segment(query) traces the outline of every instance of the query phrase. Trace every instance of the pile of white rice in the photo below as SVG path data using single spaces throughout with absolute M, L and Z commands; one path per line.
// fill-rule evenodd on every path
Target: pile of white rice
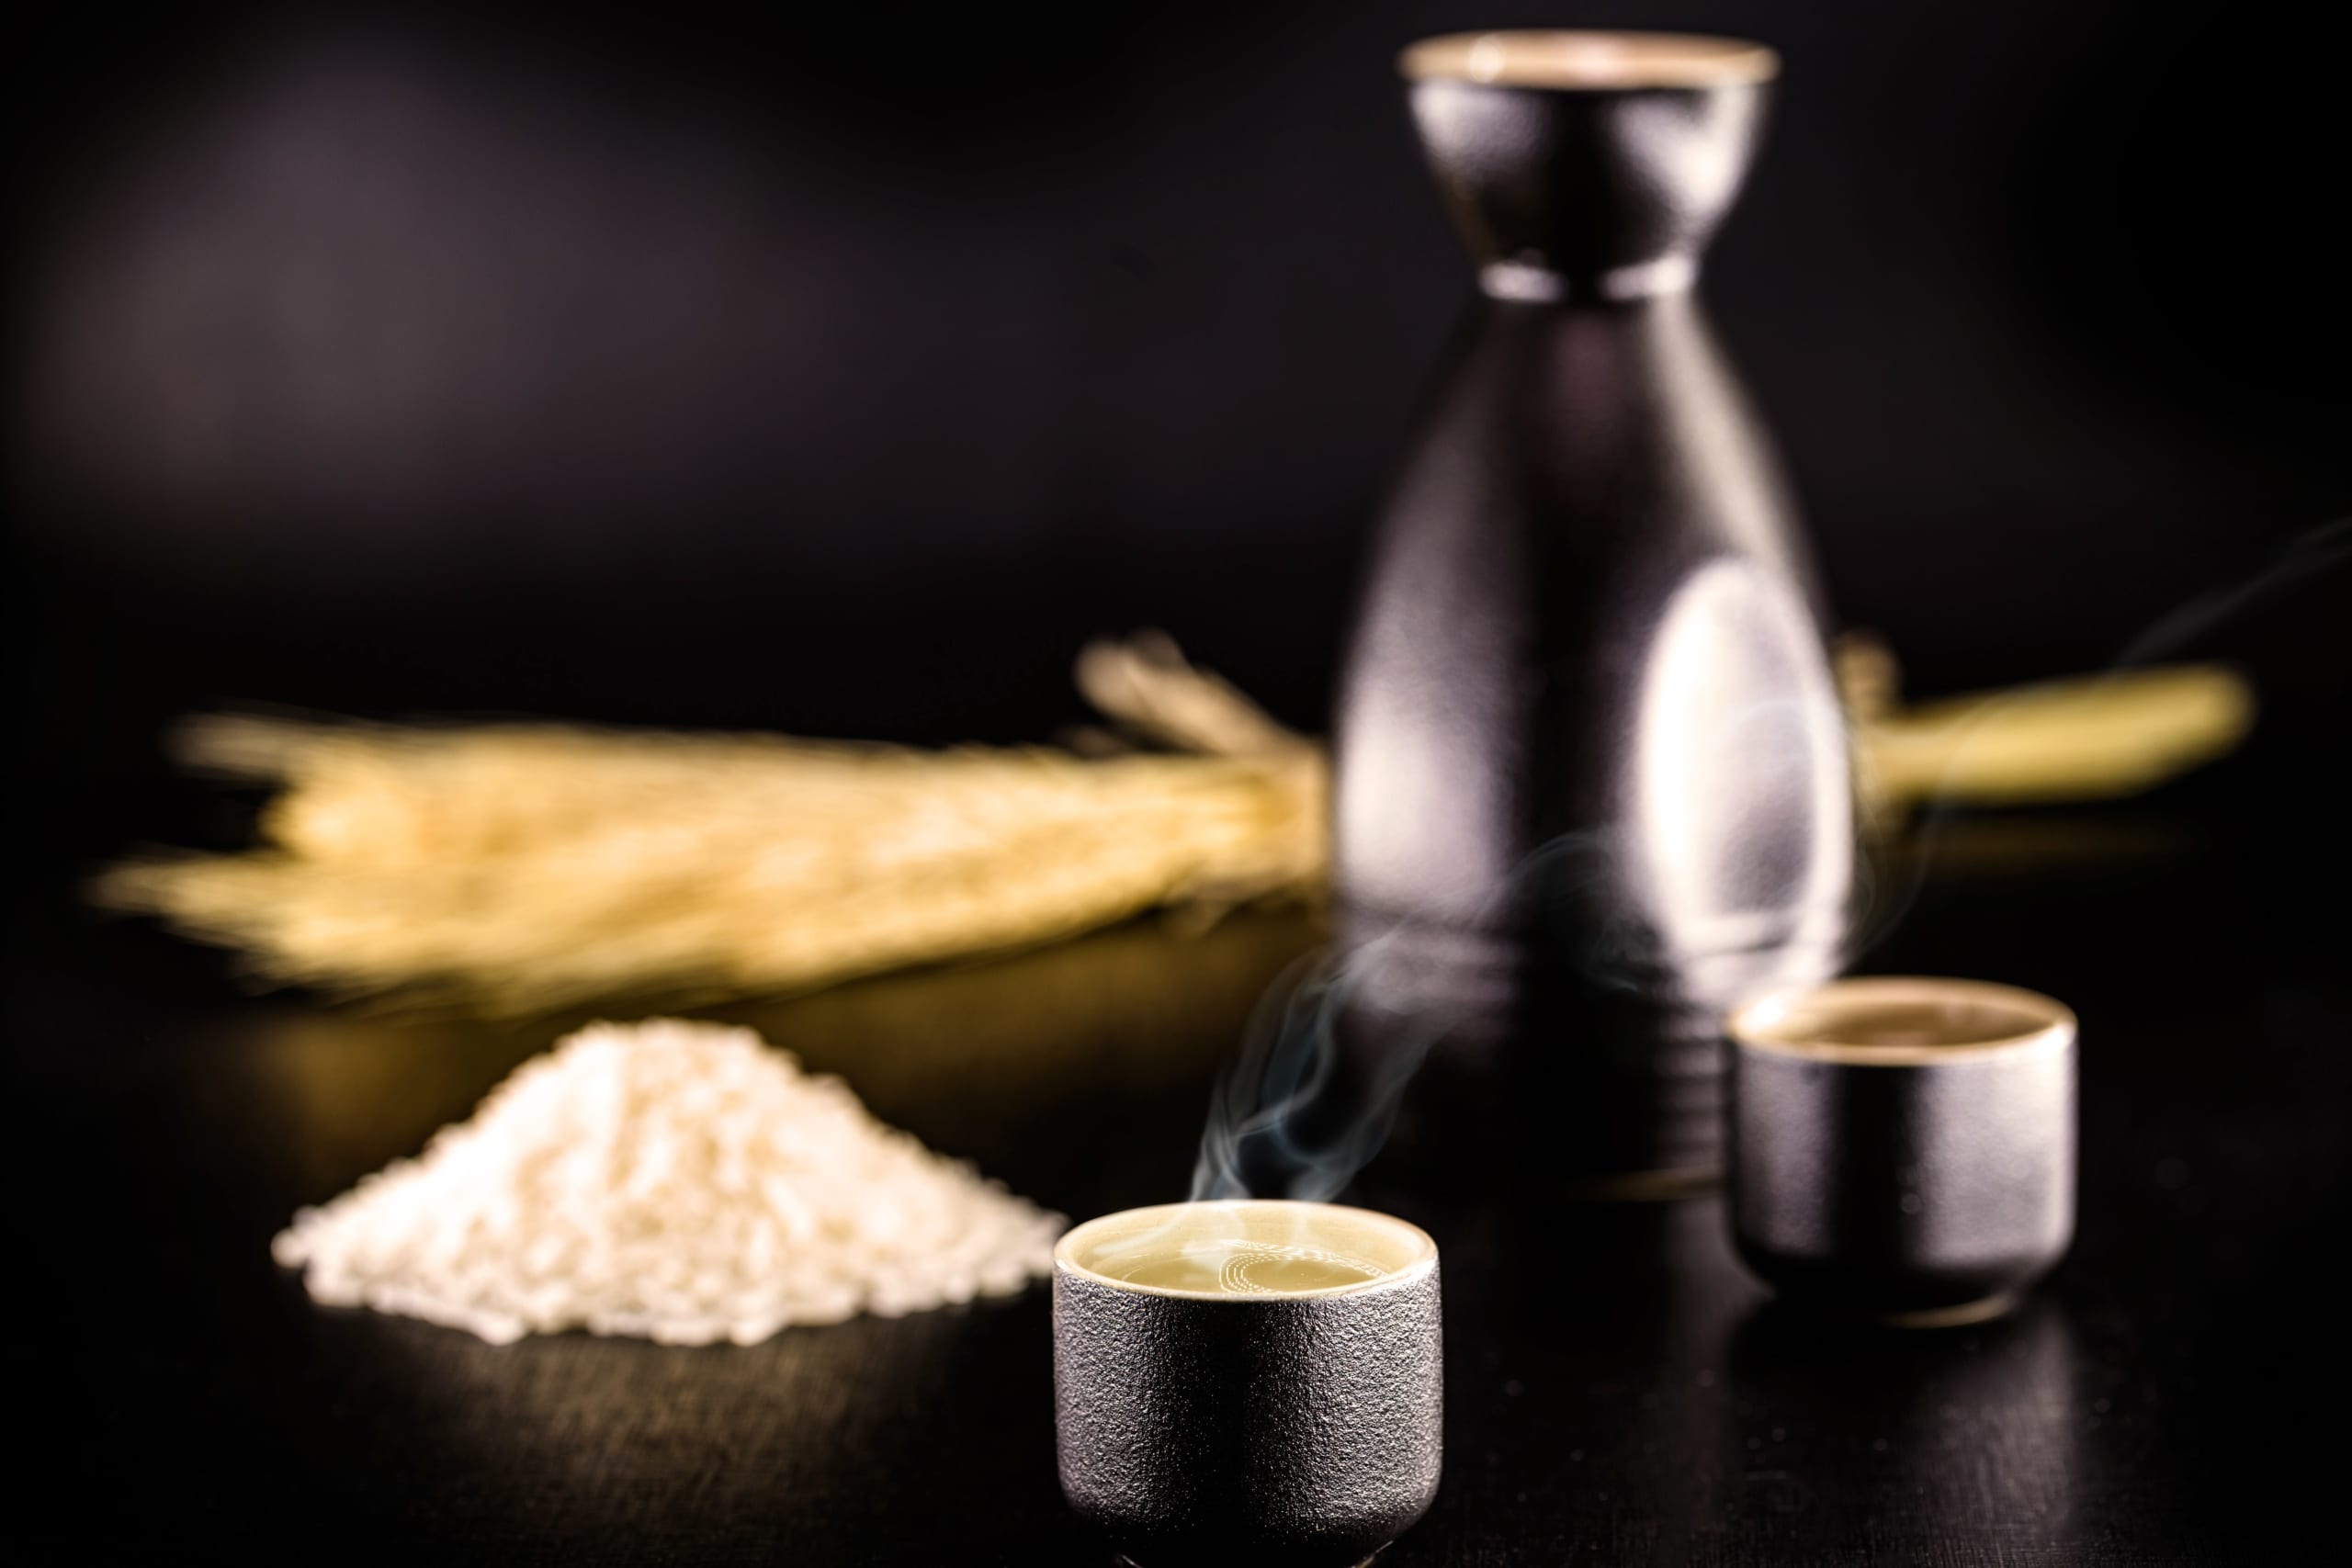
M 302 1209 L 272 1246 L 279 1263 L 304 1269 L 308 1292 L 322 1303 L 365 1306 L 464 1328 L 493 1343 L 577 1328 L 679 1344 L 758 1343 L 788 1325 L 840 1322 L 863 1311 L 889 1315 L 1019 1290 L 1051 1269 L 1051 1249 L 1064 1222 L 875 1119 L 839 1078 L 804 1075 L 795 1059 L 743 1029 L 655 1019 L 633 1025 L 592 1024 L 509 1076 L 466 1122 L 442 1129 L 416 1158 L 397 1161 L 323 1207 Z

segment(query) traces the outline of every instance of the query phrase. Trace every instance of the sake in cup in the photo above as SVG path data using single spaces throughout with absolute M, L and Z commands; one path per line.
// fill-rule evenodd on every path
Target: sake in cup
M 1114 1213 L 1075 1227 L 1057 1246 L 1052 1316 L 1060 1483 L 1073 1508 L 1137 1568 L 1352 1568 L 1420 1518 L 1435 1494 L 1442 1461 L 1442 1352 L 1438 1248 L 1422 1230 L 1390 1216 L 1339 1205 L 1257 1200 L 1169 1205 Z

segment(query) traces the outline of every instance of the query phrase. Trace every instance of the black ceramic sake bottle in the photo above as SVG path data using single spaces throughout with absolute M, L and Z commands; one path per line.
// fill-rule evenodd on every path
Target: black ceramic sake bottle
M 1394 1082 L 1406 1060 L 1429 1054 L 1406 1103 L 1406 1128 L 1476 1159 L 1671 1180 L 1718 1166 L 1724 1014 L 1762 987 L 1825 976 L 1838 966 L 1854 860 L 1848 755 L 1812 577 L 1768 442 L 1691 292 L 1702 251 L 1742 183 L 1777 61 L 1768 49 L 1731 40 L 1638 34 L 1505 33 L 1427 40 L 1404 55 L 1414 115 L 1442 197 L 1479 265 L 1482 298 L 1386 504 L 1346 664 L 1337 717 L 1336 852 L 1353 1076 Z

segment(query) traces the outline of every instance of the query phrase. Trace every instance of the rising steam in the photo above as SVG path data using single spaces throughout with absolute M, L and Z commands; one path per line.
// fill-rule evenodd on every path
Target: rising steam
M 1392 934 L 1349 948 L 1326 950 L 1301 961 L 1271 989 L 1253 1016 L 1239 1060 L 1221 1079 L 1214 1094 L 1190 1192 L 1193 1201 L 1274 1196 L 1326 1201 L 1338 1194 L 1384 1144 L 1407 1086 L 1448 1021 L 1432 1012 L 1413 1013 L 1372 985 L 1397 939 Z M 1381 1048 L 1370 1052 L 1353 1043 L 1341 1027 L 1342 1017 L 1368 1008 L 1385 1012 L 1398 1029 L 1380 1031 Z
M 2201 639 L 2290 590 L 2352 564 L 2352 518 L 2338 518 L 2302 532 L 2279 547 L 2267 565 L 2244 579 L 2196 595 L 2158 618 L 2127 640 L 2102 673 L 2109 680 L 2187 651 Z M 1936 841 L 1961 804 L 1947 788 L 1928 791 L 1914 827 L 1907 875 L 1891 876 L 1883 857 L 1864 856 L 1858 863 L 1855 907 L 1841 966 L 1852 964 L 1887 937 L 1917 901 L 1933 859 Z M 1971 726 L 1981 729 L 2013 705 L 1987 702 Z M 1962 767 L 1967 749 L 1964 739 L 1950 747 L 1947 774 Z
M 1273 1196 L 1324 1201 L 1339 1194 L 1384 1144 L 1409 1084 L 1434 1044 L 1457 1022 L 1453 1011 L 1392 975 L 1405 931 L 1400 927 L 1375 940 L 1312 955 L 1278 982 L 1258 1007 L 1237 1062 L 1214 1092 L 1191 1188 L 1193 1201 Z M 1596 908 L 1590 895 L 1613 885 L 1612 857 L 1624 852 L 1610 834 L 1567 834 L 1532 853 L 1509 880 L 1536 941 L 1604 990 L 1634 991 L 1671 983 L 1690 956 L 1659 951 L 1657 934 L 1634 910 Z M 1827 961 L 1821 975 L 1770 974 L 1761 963 L 1747 979 L 1772 984 L 1827 977 L 1882 941 L 1917 898 L 1941 824 L 1960 803 L 1948 784 L 1969 741 L 1964 733 L 1951 746 L 1942 782 L 1926 793 L 1906 874 L 1892 877 L 1883 860 L 1858 852 L 1843 933 L 1791 930 L 1776 934 Z M 2105 673 L 2113 678 L 2177 651 L 2291 587 L 2352 561 L 2352 518 L 2311 530 L 2290 543 L 2268 567 L 2236 584 L 2199 596 L 2154 623 L 2128 643 Z M 1741 983 L 1738 959 L 1763 959 L 1768 943 L 1730 957 L 1733 967 L 1681 978 L 1703 991 Z M 2017 705 L 1987 702 L 1968 727 L 1974 731 Z M 1723 997 L 1725 1010 L 1746 998 Z
M 1416 971 L 1428 961 L 1405 955 L 1412 923 L 1401 921 L 1376 938 L 1328 947 L 1303 959 L 1272 987 L 1252 1015 L 1238 1058 L 1214 1089 L 1189 1196 L 1194 1201 L 1273 1196 L 1322 1202 L 1336 1197 L 1384 1146 L 1408 1088 L 1431 1050 L 1459 1022 L 1467 1004 L 1445 1001 L 1446 987 L 1420 985 Z M 1599 921 L 1580 924 L 1596 891 L 1611 885 L 1611 857 L 1621 852 L 1613 834 L 1594 831 L 1563 835 L 1533 852 L 1517 867 L 1494 902 L 1524 909 L 1540 943 L 1546 930 L 1559 931 L 1555 949 L 1600 990 L 1635 991 L 1660 983 L 1668 967 L 1653 932 L 1628 913 L 1602 910 Z

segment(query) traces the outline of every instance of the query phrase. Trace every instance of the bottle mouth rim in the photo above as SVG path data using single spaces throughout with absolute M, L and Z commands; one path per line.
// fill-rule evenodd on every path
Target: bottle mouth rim
M 1717 36 L 1662 32 L 1545 29 L 1517 29 L 1441 35 L 1409 44 L 1397 58 L 1398 72 L 1409 81 L 1457 81 L 1484 85 L 1555 90 L 1609 91 L 1650 88 L 1707 88 L 1765 83 L 1779 74 L 1780 58 L 1770 47 L 1750 40 Z

